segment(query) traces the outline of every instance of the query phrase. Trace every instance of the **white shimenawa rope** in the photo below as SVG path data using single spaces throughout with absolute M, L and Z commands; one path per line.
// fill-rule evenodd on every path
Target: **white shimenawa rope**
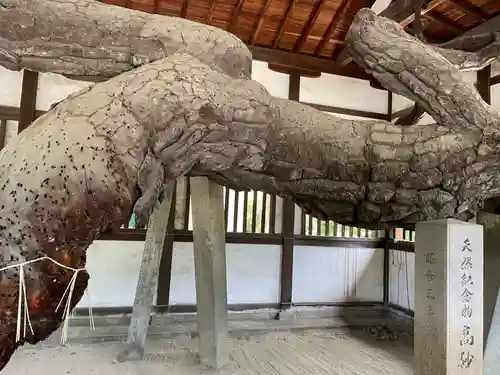
M 57 312 L 60 307 L 63 300 L 68 292 L 68 296 L 64 307 L 63 320 L 63 326 L 62 331 L 61 344 L 65 344 L 67 340 L 68 328 L 69 319 L 71 315 L 70 311 L 70 303 L 76 282 L 77 276 L 79 272 L 85 270 L 84 268 L 76 269 L 62 264 L 47 256 L 44 256 L 39 258 L 21 263 L 15 264 L 0 268 L 0 272 L 11 269 L 19 268 L 19 285 L 18 308 L 17 317 L 16 342 L 19 342 L 22 338 L 26 337 L 26 333 L 28 325 L 33 335 L 33 329 L 30 320 L 25 281 L 24 270 L 24 266 L 44 260 L 49 260 L 60 267 L 74 271 L 73 275 L 57 306 L 55 311 Z M 90 327 L 93 331 L 95 327 L 89 292 L 87 287 L 86 291 L 89 301 L 89 311 Z M 24 320 L 24 326 L 21 328 L 21 321 Z

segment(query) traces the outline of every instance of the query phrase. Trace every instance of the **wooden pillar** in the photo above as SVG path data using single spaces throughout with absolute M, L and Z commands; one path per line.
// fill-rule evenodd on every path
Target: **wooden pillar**
M 146 341 L 154 300 L 158 285 L 158 277 L 160 264 L 165 238 L 174 192 L 174 181 L 165 185 L 165 195 L 164 199 L 154 210 L 149 220 L 146 236 L 143 255 L 137 285 L 131 320 L 128 331 L 127 346 L 124 352 L 119 355 L 117 359 L 121 362 L 126 360 L 143 359 Z
M 22 132 L 26 128 L 36 119 L 36 107 L 38 84 L 38 72 L 26 70 L 24 70 L 23 75 L 20 108 L 20 114 L 18 126 L 18 133 Z
M 172 198 L 172 202 L 170 205 L 170 209 L 163 247 L 159 268 L 156 305 L 160 307 L 168 309 L 170 294 L 171 276 L 173 255 L 174 239 L 174 234 L 176 214 L 177 190 L 177 183 L 174 186 L 174 192 Z
M 199 334 L 199 351 L 201 362 L 215 369 L 219 369 L 228 361 L 228 326 L 225 233 L 223 193 L 223 188 L 206 177 L 194 177 L 190 179 L 191 185 L 193 233 L 195 268 L 198 330 Z
M 481 225 L 449 219 L 418 223 L 416 227 L 415 262 L 415 338 L 414 353 L 415 375 L 482 375 L 483 369 L 483 229 Z
M 480 94 L 482 98 L 487 104 L 491 104 L 491 65 L 488 66 L 481 70 L 477 72 L 477 87 Z

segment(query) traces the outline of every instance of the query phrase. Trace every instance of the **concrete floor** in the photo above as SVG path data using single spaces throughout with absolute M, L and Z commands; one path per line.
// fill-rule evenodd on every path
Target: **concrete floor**
M 196 355 L 197 340 L 187 336 L 180 336 L 174 339 L 149 339 L 145 361 L 119 363 L 114 359 L 124 345 L 118 342 L 104 342 L 87 344 L 72 342 L 62 347 L 52 341 L 36 347 L 28 346 L 18 351 L 4 370 L 2 375 L 32 375 L 33 373 L 57 375 L 61 374 L 80 375 L 100 374 L 105 375 L 203 375 L 207 374 L 228 375 L 265 375 L 377 375 L 381 374 L 394 375 L 413 375 L 411 337 L 401 337 L 394 340 L 374 338 L 372 332 L 350 331 L 343 329 L 333 330 L 311 330 L 299 332 L 270 333 L 257 336 L 242 336 L 230 339 L 231 350 L 229 363 L 221 370 L 214 372 L 199 365 Z

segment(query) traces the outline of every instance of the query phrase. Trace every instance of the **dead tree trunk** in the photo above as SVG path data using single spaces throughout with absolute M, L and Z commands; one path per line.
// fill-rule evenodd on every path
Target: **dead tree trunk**
M 128 216 L 133 208 L 147 214 L 161 195 L 159 186 L 182 175 L 203 175 L 237 189 L 255 189 L 292 198 L 313 215 L 367 228 L 378 228 L 395 225 L 409 226 L 418 221 L 447 217 L 472 218 L 485 199 L 500 194 L 498 112 L 481 100 L 473 85 L 459 74 L 466 54 L 468 68 L 479 68 L 496 54 L 493 47 L 485 54 L 441 49 L 421 43 L 392 21 L 378 17 L 368 9 L 359 12 L 345 41 L 353 57 L 388 88 L 418 102 L 440 125 L 402 127 L 383 121 L 354 121 L 341 119 L 295 102 L 271 97 L 262 85 L 248 79 L 251 63 L 249 51 L 239 40 L 221 30 L 178 19 L 149 15 L 85 0 L 0 0 L 0 64 L 13 69 L 28 68 L 67 74 L 104 74 L 118 76 L 73 95 L 45 114 L 0 153 L 0 185 L 5 193 L 0 196 L 0 229 L 2 265 L 36 259 L 42 252 L 75 269 L 84 265 L 86 247 L 108 227 L 120 225 Z M 2 292 L 13 296 L 0 302 L 1 367 L 20 343 L 41 341 L 60 324 L 61 316 L 53 312 L 72 274 L 59 275 L 59 268 L 35 262 L 26 273 L 34 332 L 21 341 L 15 340 L 16 327 L 12 312 L 18 306 L 15 291 L 19 284 L 19 274 L 13 271 L 1 273 Z M 79 278 L 71 306 L 77 304 L 86 285 L 86 277 Z

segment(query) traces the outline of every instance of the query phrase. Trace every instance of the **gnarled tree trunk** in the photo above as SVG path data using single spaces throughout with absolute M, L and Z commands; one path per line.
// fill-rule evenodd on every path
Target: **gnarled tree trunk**
M 1 265 L 28 261 L 45 254 L 70 268 L 84 267 L 86 249 L 100 233 L 125 221 L 133 208 L 139 216 L 146 217 L 161 195 L 158 187 L 166 181 L 186 174 L 206 176 L 237 189 L 255 189 L 291 197 L 310 213 L 342 223 L 371 228 L 399 225 L 408 226 L 418 221 L 446 217 L 466 219 L 473 217 L 485 198 L 499 194 L 498 155 L 500 114 L 481 100 L 473 85 L 458 74 L 466 54 L 469 68 L 482 66 L 485 57 L 476 53 L 441 49 L 426 45 L 406 34 L 396 23 L 376 16 L 368 9 L 359 12 L 345 41 L 354 59 L 390 89 L 418 102 L 440 125 L 402 127 L 383 121 L 354 121 L 341 119 L 295 102 L 271 97 L 262 85 L 249 79 L 251 63 L 249 50 L 233 36 L 221 30 L 183 20 L 140 13 L 87 0 L 0 0 L 0 64 L 13 69 L 27 68 L 73 75 L 102 74 L 116 77 L 72 95 L 36 121 L 0 153 L 0 183 L 4 192 L 0 199 Z M 0 274 L 0 292 L 5 295 L 0 304 L 0 368 L 6 363 L 17 346 L 26 341 L 33 343 L 43 339 L 60 325 L 61 313 L 53 313 L 72 275 L 46 261 L 32 264 L 26 271 L 28 300 L 34 331 L 20 341 L 15 340 L 18 275 L 14 269 Z M 77 304 L 86 286 L 87 274 L 80 274 L 71 305 Z

